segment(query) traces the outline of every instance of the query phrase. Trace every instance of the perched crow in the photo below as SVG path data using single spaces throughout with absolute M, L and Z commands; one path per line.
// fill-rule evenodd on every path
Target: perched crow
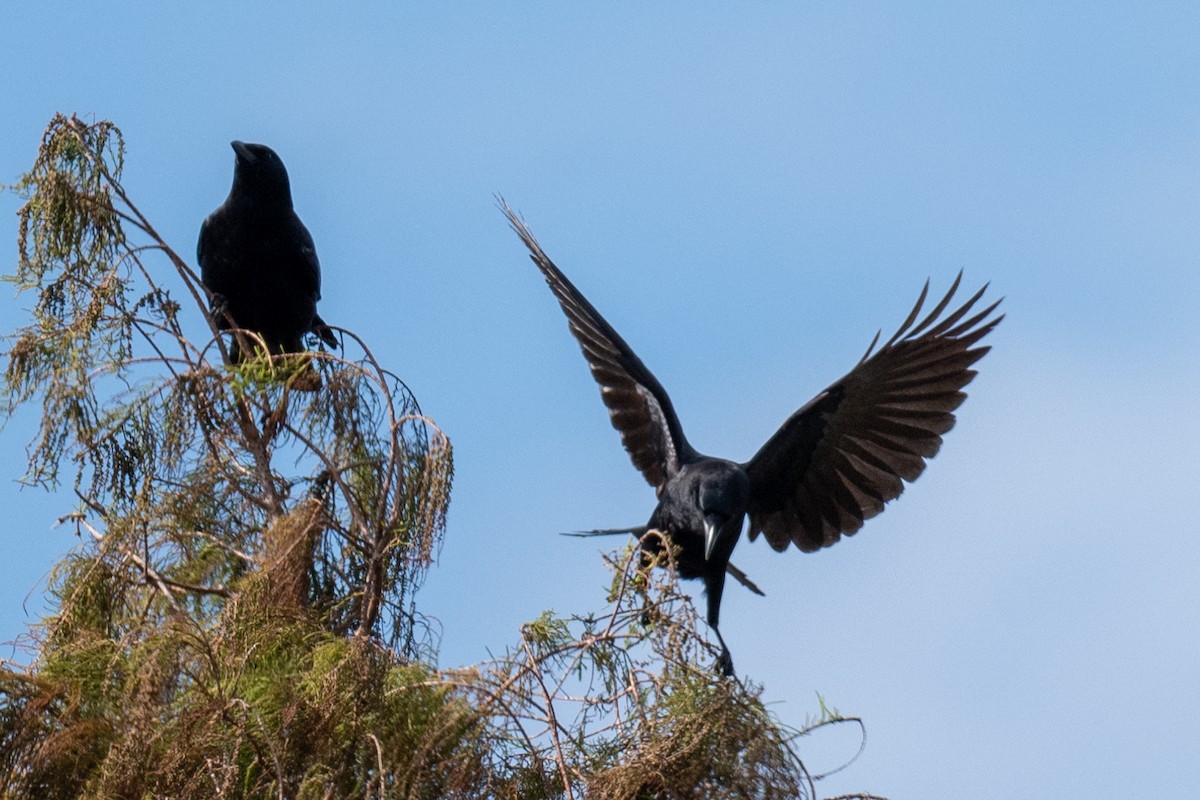
M 956 420 L 952 413 L 967 397 L 961 390 L 976 374 L 970 367 L 991 348 L 974 346 L 1004 318 L 991 316 L 999 301 L 966 319 L 987 285 L 955 311 L 944 314 L 959 285 L 961 272 L 943 299 L 921 322 L 917 321 L 928 292 L 928 281 L 911 313 L 893 337 L 877 350 L 878 334 L 856 367 L 795 412 L 746 464 L 699 454 L 688 442 L 665 390 L 621 337 L 549 259 L 526 226 L 505 204 L 502 208 L 556 296 L 596 380 L 615 427 L 636 468 L 656 490 L 658 502 L 647 525 L 628 529 L 636 534 L 651 529 L 663 532 L 679 548 L 678 569 L 682 578 L 703 578 L 707 597 L 707 619 L 722 646 L 718 669 L 732 676 L 733 662 L 719 630 L 719 612 L 724 583 L 729 560 L 748 516 L 751 541 L 761 533 L 777 552 L 794 543 L 801 551 L 815 551 L 857 531 L 920 474 Z
M 272 354 L 303 352 L 303 335 L 314 331 L 332 348 L 338 341 L 317 313 L 316 305 L 320 297 L 320 268 L 311 235 L 293 209 L 288 173 L 280 157 L 266 145 L 231 142 L 236 157 L 233 185 L 227 200 L 202 223 L 197 250 L 202 282 L 212 294 L 214 316 L 220 329 L 229 329 L 228 315 L 237 327 L 260 334 Z M 230 354 L 238 362 L 240 355 L 236 340 Z

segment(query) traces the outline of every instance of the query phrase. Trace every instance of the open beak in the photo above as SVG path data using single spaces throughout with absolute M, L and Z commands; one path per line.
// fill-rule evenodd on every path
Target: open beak
M 710 560 L 718 537 L 718 533 L 720 522 L 720 517 L 714 514 L 706 514 L 704 518 L 705 546 L 705 561 Z

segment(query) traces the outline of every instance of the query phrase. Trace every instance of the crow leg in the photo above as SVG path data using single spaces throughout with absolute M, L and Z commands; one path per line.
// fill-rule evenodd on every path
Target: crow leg
M 222 294 L 213 291 L 210 295 L 211 302 L 210 315 L 213 324 L 217 330 L 222 331 L 237 328 L 236 322 L 231 317 L 227 298 Z M 229 363 L 235 364 L 241 362 L 240 334 L 235 333 L 228 346 Z
M 724 678 L 736 677 L 731 655 L 717 626 L 711 626 L 718 639 L 721 646 L 721 651 L 718 657 L 716 665 L 718 670 Z
M 215 292 L 211 292 L 211 301 L 210 312 L 218 327 L 224 327 L 223 322 L 227 322 L 226 317 L 228 310 L 228 303 L 226 297 L 222 294 Z
M 726 572 L 723 568 L 719 570 L 713 570 L 705 577 L 707 608 L 707 622 L 716 635 L 721 646 L 721 651 L 717 661 L 717 668 L 724 677 L 735 677 L 734 669 L 731 655 L 719 629 L 719 614 Z

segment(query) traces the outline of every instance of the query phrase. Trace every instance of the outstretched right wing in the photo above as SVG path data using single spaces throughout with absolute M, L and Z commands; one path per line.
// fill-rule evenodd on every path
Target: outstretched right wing
M 892 338 L 872 355 L 875 342 L 857 366 L 792 415 L 745 466 L 750 479 L 749 535 L 752 540 L 761 532 L 775 550 L 784 551 L 792 542 L 803 551 L 817 550 L 853 533 L 903 491 L 905 481 L 913 482 L 940 448 L 942 437 L 955 423 L 954 411 L 967 396 L 961 390 L 977 374 L 970 367 L 991 348 L 974 346 L 1000 322 L 1003 316 L 988 319 L 1000 301 L 963 321 L 987 286 L 946 317 L 939 320 L 960 284 L 961 272 L 946 295 L 923 321 L 914 326 L 928 291 L 928 282 L 908 318 Z

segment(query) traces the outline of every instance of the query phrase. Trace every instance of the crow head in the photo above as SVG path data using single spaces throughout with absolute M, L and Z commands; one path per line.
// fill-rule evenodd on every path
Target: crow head
M 749 482 L 745 473 L 738 465 L 718 459 L 709 459 L 701 464 L 705 471 L 698 485 L 697 501 L 703 520 L 705 540 L 705 559 L 711 561 L 717 552 L 723 560 L 728 560 L 740 534 L 749 498 Z
M 288 208 L 292 206 L 288 173 L 281 159 L 271 148 L 266 145 L 233 141 L 231 145 L 236 154 L 234 182 L 234 195 L 243 194 L 260 202 L 269 200 L 276 203 L 283 202 Z

